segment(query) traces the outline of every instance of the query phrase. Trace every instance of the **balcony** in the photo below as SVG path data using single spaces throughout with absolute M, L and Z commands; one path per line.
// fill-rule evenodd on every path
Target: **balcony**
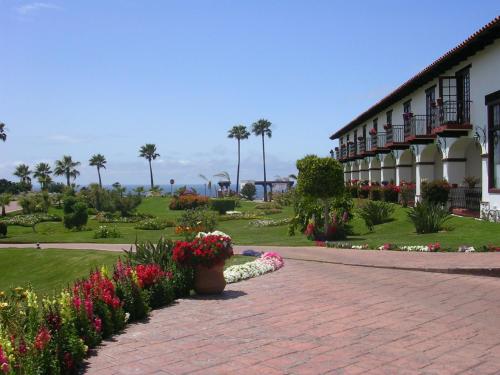
M 357 146 L 358 146 L 356 158 L 363 158 L 365 157 L 374 155 L 374 152 L 371 151 L 371 138 L 366 139 L 362 137 L 358 137 L 358 141 Z
M 433 125 L 435 118 L 434 116 L 420 115 L 415 115 L 408 113 L 404 115 L 404 136 L 405 142 L 413 144 L 425 144 L 432 143 L 436 137 L 436 135 L 432 133 Z
M 409 148 L 409 144 L 405 140 L 404 125 L 386 125 L 386 139 L 385 148 L 390 150 L 401 149 L 405 149 Z
M 444 101 L 438 99 L 435 104 L 434 108 L 436 116 L 431 132 L 435 135 L 439 135 L 445 137 L 454 137 L 467 136 L 469 131 L 474 128 L 470 122 L 470 100 L 464 100 L 458 101 L 454 100 L 448 101 Z
M 374 153 L 386 153 L 390 152 L 390 149 L 386 147 L 387 139 L 387 134 L 384 132 L 378 132 L 378 133 L 370 135 L 370 150 Z
M 356 143 L 351 141 L 351 142 L 348 143 L 348 154 L 347 159 L 348 159 L 352 160 L 356 158 L 357 150 L 357 145 Z
M 348 153 L 347 146 L 346 144 L 342 144 L 340 148 L 340 159 L 338 160 L 345 161 L 347 160 Z

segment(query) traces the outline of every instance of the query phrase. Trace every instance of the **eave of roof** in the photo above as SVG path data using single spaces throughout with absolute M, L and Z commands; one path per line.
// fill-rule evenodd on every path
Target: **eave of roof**
M 477 31 L 461 43 L 446 53 L 424 69 L 408 80 L 393 91 L 339 130 L 330 136 L 332 140 L 336 139 L 369 119 L 373 116 L 387 108 L 408 95 L 416 89 L 443 72 L 474 54 L 500 37 L 500 16 L 497 17 Z

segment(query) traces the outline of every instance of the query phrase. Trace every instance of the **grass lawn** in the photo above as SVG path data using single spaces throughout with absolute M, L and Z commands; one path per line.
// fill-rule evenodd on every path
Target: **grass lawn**
M 377 247 L 385 243 L 425 245 L 431 242 L 440 242 L 443 248 L 450 248 L 455 249 L 461 245 L 471 245 L 477 248 L 490 243 L 500 246 L 500 228 L 499 224 L 480 221 L 470 218 L 453 217 L 446 225 L 452 230 L 434 234 L 419 235 L 415 233 L 413 225 L 407 218 L 407 210 L 397 205 L 394 217 L 395 221 L 376 226 L 374 232 L 369 232 L 362 221 L 356 217 L 353 221 L 354 235 L 347 240 L 355 244 L 368 244 L 372 247 Z M 156 241 L 162 235 L 174 239 L 182 239 L 174 234 L 174 227 L 156 231 L 138 230 L 134 228 L 136 224 L 105 224 L 109 226 L 116 226 L 121 233 L 121 237 L 108 239 L 93 239 L 94 231 L 101 224 L 91 219 L 88 224 L 89 231 L 78 232 L 66 230 L 61 223 L 42 223 L 37 225 L 37 233 L 33 232 L 31 228 L 16 226 L 9 226 L 9 232 L 7 237 L 0 240 L 5 243 L 89 242 L 104 243 L 133 243 L 136 239 Z M 229 221 L 220 221 L 217 228 L 231 235 L 235 244 L 242 245 L 271 245 L 294 246 L 308 246 L 315 245 L 300 233 L 292 237 L 288 236 L 288 230 L 287 225 L 272 227 L 254 227 L 249 224 L 250 220 L 231 220 Z M 166 219 L 175 220 L 181 215 L 183 211 L 172 211 L 168 209 L 169 198 L 152 197 L 144 199 L 138 209 L 139 212 L 148 213 Z M 293 211 L 291 207 L 285 207 L 281 213 L 265 216 L 270 219 L 280 219 L 293 216 Z M 236 209 L 245 212 L 257 212 L 254 202 L 242 202 L 242 206 Z M 51 208 L 51 213 L 62 215 L 61 210 Z
M 25 287 L 29 282 L 36 291 L 42 294 L 51 294 L 63 288 L 77 279 L 88 275 L 90 269 L 106 265 L 111 271 L 117 259 L 123 253 L 119 252 L 82 250 L 48 249 L 41 250 L 27 249 L 0 249 L 0 262 L 2 269 L 0 276 L 0 291 L 19 286 Z M 241 264 L 256 259 L 248 256 L 236 255 L 226 262 L 226 267 L 236 264 Z

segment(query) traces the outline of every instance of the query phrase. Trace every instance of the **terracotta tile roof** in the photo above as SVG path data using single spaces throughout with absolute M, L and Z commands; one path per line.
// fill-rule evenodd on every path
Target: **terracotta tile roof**
M 436 60 L 431 64 L 401 85 L 389 94 L 376 103 L 366 111 L 362 113 L 342 128 L 330 136 L 332 140 L 338 138 L 348 131 L 356 127 L 381 111 L 408 95 L 413 91 L 438 75 L 482 49 L 486 45 L 491 43 L 496 39 L 500 38 L 500 16 L 498 16 L 455 47 Z

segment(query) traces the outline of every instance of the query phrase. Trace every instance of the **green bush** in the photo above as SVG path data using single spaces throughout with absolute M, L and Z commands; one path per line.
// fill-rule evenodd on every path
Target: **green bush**
M 364 203 L 359 207 L 358 212 L 359 215 L 364 221 L 369 230 L 372 231 L 374 226 L 389 221 L 394 212 L 394 207 L 389 203 L 381 201 L 375 201 L 369 200 Z
M 382 190 L 380 186 L 371 186 L 370 193 L 370 199 L 374 201 L 380 201 L 382 198 Z
M 236 201 L 233 199 L 229 199 L 225 198 L 223 199 L 210 199 L 209 202 L 210 209 L 216 211 L 220 214 L 224 214 L 228 211 L 234 211 L 236 206 Z
M 273 196 L 273 201 L 274 201 L 278 204 L 283 207 L 290 206 L 292 205 L 294 200 L 295 191 L 294 189 L 290 189 L 289 191 L 283 192 L 274 193 Z
M 70 196 L 65 199 L 64 204 L 64 226 L 69 229 L 74 229 L 80 230 L 87 224 L 88 218 L 88 206 L 84 202 L 78 201 L 74 196 Z
M 102 225 L 96 230 L 94 234 L 94 238 L 98 239 L 99 238 L 117 238 L 121 237 L 121 233 L 119 231 L 116 227 L 111 227 L 111 228 L 105 225 Z
M 7 235 L 8 227 L 7 229 L 7 224 L 4 222 L 0 222 L 0 237 L 4 237 Z
M 383 200 L 387 202 L 396 203 L 398 202 L 398 197 L 399 189 L 396 185 L 392 184 L 389 184 L 382 187 L 382 192 Z
M 213 212 L 204 208 L 198 208 L 196 209 L 185 210 L 181 216 L 178 220 L 178 226 L 185 228 L 196 228 L 200 231 L 206 232 L 210 232 L 215 230 L 217 222 L 216 214 Z M 193 235 L 197 235 L 194 232 Z
M 50 198 L 47 192 L 41 193 L 34 193 L 25 195 L 19 199 L 19 203 L 21 206 L 24 214 L 43 213 L 47 213 L 51 203 Z
M 450 184 L 445 180 L 436 180 L 431 182 L 423 181 L 421 182 L 422 199 L 431 203 L 445 205 L 448 201 L 449 194 L 450 190 Z
M 256 192 L 256 188 L 254 184 L 252 183 L 246 183 L 242 188 L 240 192 L 241 196 L 246 199 L 252 201 L 255 199 Z
M 439 204 L 423 201 L 417 203 L 408 214 L 409 219 L 413 222 L 417 233 L 421 234 L 428 233 L 435 233 L 443 229 L 443 226 L 446 221 L 450 219 L 450 213 Z

